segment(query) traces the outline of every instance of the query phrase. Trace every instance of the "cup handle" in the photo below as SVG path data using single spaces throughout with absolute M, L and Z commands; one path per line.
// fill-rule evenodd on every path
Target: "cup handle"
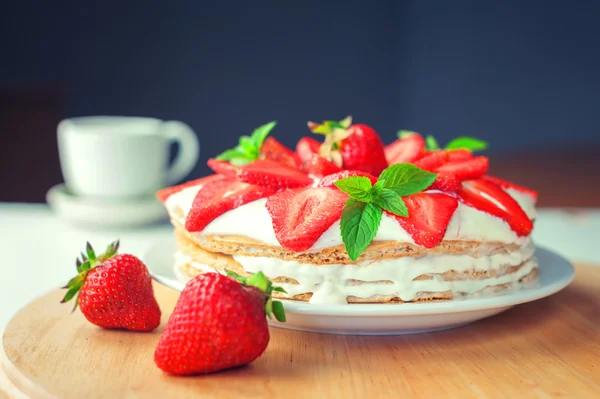
M 184 123 L 179 121 L 167 121 L 163 123 L 161 128 L 169 141 L 176 143 L 178 147 L 176 156 L 167 173 L 167 184 L 172 185 L 177 183 L 187 176 L 192 170 L 196 164 L 199 158 L 200 146 L 199 139 L 191 127 Z

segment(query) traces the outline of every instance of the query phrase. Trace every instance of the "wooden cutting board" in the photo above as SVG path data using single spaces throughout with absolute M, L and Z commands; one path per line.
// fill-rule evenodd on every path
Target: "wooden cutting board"
M 5 396 L 20 398 L 23 392 L 31 398 L 276 398 L 355 398 L 400 397 L 510 398 L 529 397 L 549 398 L 554 397 L 600 398 L 600 267 L 577 266 L 575 281 L 563 291 L 548 298 L 518 306 L 504 313 L 455 330 L 420 335 L 379 337 L 330 335 L 271 329 L 271 341 L 266 352 L 253 365 L 217 374 L 197 377 L 172 377 L 161 372 L 153 363 L 153 351 L 169 313 L 179 294 L 156 284 L 156 294 L 164 314 L 161 329 L 152 333 L 138 333 L 102 330 L 88 323 L 79 312 L 72 314 L 70 305 L 59 305 L 62 292 L 55 291 L 29 304 L 12 319 L 3 336 L 4 370 L 13 386 L 5 388 Z

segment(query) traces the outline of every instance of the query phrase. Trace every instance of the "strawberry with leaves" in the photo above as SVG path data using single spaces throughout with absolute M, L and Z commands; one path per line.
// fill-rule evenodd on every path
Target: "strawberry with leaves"
M 231 174 L 231 170 L 235 175 L 235 168 L 244 165 L 260 159 L 268 159 L 282 164 L 291 168 L 296 168 L 296 163 L 294 157 L 294 152 L 283 145 L 273 137 L 267 137 L 278 123 L 276 121 L 272 121 L 256 128 L 250 136 L 241 136 L 237 146 L 222 153 L 214 159 L 210 159 L 208 164 L 216 173 Z M 228 169 L 227 164 L 231 166 Z M 222 171 L 229 171 L 224 173 Z
M 154 295 L 150 274 L 142 261 L 133 255 L 127 254 L 117 254 L 119 247 L 119 240 L 109 245 L 104 253 L 97 255 L 91 245 L 87 242 L 86 253 L 81 255 L 81 259 L 75 260 L 78 274 L 67 283 L 63 288 L 68 289 L 61 303 L 75 299 L 74 311 L 78 305 L 81 311 L 88 321 L 100 327 L 108 329 L 123 329 L 135 331 L 152 331 L 160 325 L 161 312 Z
M 352 118 L 349 116 L 340 121 L 335 121 L 327 120 L 320 124 L 313 122 L 308 122 L 308 127 L 313 133 L 325 135 L 325 140 L 320 149 L 320 155 L 340 168 L 350 170 L 362 171 L 377 176 L 388 166 L 385 156 L 384 147 L 380 137 L 372 127 L 364 124 L 352 124 Z
M 174 310 L 169 319 L 154 353 L 155 364 L 165 372 L 176 375 L 187 375 L 211 373 L 249 364 L 261 356 L 267 347 L 270 339 L 267 318 L 274 318 L 280 322 L 286 321 L 283 303 L 271 299 L 272 292 L 285 292 L 282 288 L 274 286 L 260 271 L 246 278 L 230 271 L 227 276 L 213 272 L 201 274 L 189 281 L 181 293 Z

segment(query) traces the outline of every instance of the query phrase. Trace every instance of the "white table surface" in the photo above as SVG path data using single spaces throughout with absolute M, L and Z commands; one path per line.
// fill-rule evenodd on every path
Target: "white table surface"
M 102 250 L 115 239 L 121 239 L 121 253 L 130 253 L 140 256 L 157 240 L 172 235 L 172 228 L 168 223 L 136 229 L 120 230 L 102 230 L 86 229 L 75 227 L 60 219 L 44 204 L 32 204 L 0 203 L 0 251 L 2 255 L 0 266 L 0 331 L 3 331 L 11 316 L 20 308 L 40 295 L 64 285 L 75 273 L 75 259 L 88 240 L 97 250 Z M 600 245 L 600 209 L 579 211 L 575 214 L 558 209 L 545 209 L 539 211 L 534 232 L 534 239 L 538 244 L 551 249 L 572 261 L 596 264 L 600 265 L 600 253 L 593 244 Z

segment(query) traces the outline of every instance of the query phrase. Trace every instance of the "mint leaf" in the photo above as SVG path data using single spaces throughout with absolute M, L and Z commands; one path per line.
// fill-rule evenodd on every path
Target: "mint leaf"
M 426 146 L 428 150 L 437 150 L 440 148 L 438 143 L 436 139 L 432 136 L 431 135 L 427 135 L 426 140 Z
M 216 157 L 216 159 L 221 160 L 228 161 L 236 166 L 240 166 L 251 162 L 259 158 L 260 149 L 264 141 L 271 130 L 275 127 L 276 123 L 275 120 L 259 127 L 254 130 L 251 136 L 247 136 L 245 135 L 240 137 L 238 144 L 235 148 L 225 151 Z
M 383 188 L 382 192 L 378 198 L 373 201 L 384 209 L 394 214 L 401 216 L 408 217 L 408 210 L 405 203 L 399 194 L 394 191 L 393 189 Z
M 484 150 L 488 148 L 488 143 L 484 141 L 475 138 L 467 137 L 459 137 L 452 140 L 447 144 L 446 149 L 466 149 L 472 151 L 477 151 Z
M 397 137 L 401 139 L 404 138 L 416 133 L 414 131 L 404 130 L 399 130 L 397 133 Z
M 237 147 L 231 150 L 227 150 L 216 157 L 216 159 L 221 160 L 228 161 L 236 165 L 241 165 L 249 163 L 253 160 L 241 147 Z
M 360 176 L 353 176 L 347 178 L 341 179 L 335 182 L 334 181 L 334 185 L 354 199 L 365 202 L 370 202 L 372 198 L 370 191 L 372 185 L 370 180 L 366 177 Z
M 407 196 L 424 190 L 427 188 L 434 182 L 438 175 L 421 169 L 414 165 L 401 163 L 392 165 L 385 169 L 381 174 L 379 178 L 381 180 L 385 180 L 384 187 L 394 190 L 399 196 Z
M 365 249 L 369 246 L 376 234 L 381 221 L 382 213 L 382 208 L 374 203 L 364 203 L 351 198 L 346 203 L 343 209 L 340 224 L 340 230 L 345 247 L 349 257 L 354 262 Z
M 380 179 L 371 187 L 370 192 L 372 198 L 375 199 L 379 197 L 384 187 L 385 181 Z
M 256 150 L 256 154 L 258 155 L 260 149 L 264 141 L 273 128 L 276 126 L 277 122 L 276 121 L 272 121 L 268 123 L 258 127 L 253 132 L 251 136 Z

